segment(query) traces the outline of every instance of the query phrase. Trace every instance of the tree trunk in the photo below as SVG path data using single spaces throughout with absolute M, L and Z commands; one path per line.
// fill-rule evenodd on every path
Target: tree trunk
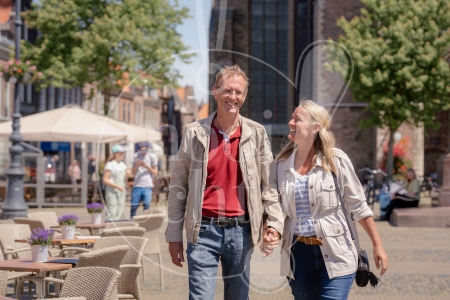
M 392 180 L 393 174 L 394 163 L 393 158 L 393 154 L 394 136 L 395 130 L 390 128 L 389 136 L 388 151 L 386 168 L 387 172 L 387 176 L 389 181 Z

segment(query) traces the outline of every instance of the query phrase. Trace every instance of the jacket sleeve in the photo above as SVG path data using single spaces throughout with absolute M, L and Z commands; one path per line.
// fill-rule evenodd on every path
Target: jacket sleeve
M 283 228 L 284 220 L 283 215 L 279 201 L 276 178 L 276 175 L 270 173 L 275 171 L 275 164 L 273 163 L 273 155 L 271 150 L 270 143 L 265 130 L 263 130 L 262 140 L 260 143 L 260 159 L 261 181 L 262 200 L 264 208 L 264 210 L 268 217 L 267 222 L 267 226 L 270 226 L 277 230 L 282 235 L 283 233 Z
M 354 170 L 354 168 L 349 158 L 346 154 L 342 153 L 342 154 L 339 158 L 341 178 L 341 182 L 344 188 L 343 195 L 344 193 L 344 200 L 349 210 L 353 215 L 355 221 L 359 221 L 367 217 L 374 216 L 372 211 L 367 204 L 365 195 L 364 190 Z
M 186 207 L 186 202 L 188 191 L 188 184 L 190 164 L 190 156 L 187 154 L 188 134 L 184 134 L 177 156 L 169 186 L 168 203 L 168 225 L 165 234 L 166 242 L 183 242 L 183 224 Z

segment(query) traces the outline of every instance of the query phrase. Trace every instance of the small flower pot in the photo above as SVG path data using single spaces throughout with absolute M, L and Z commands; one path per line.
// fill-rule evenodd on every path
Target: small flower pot
M 91 220 L 93 224 L 100 224 L 102 221 L 102 213 L 92 213 L 90 214 L 91 216 Z
M 48 246 L 36 245 L 31 245 L 32 260 L 35 262 L 46 262 L 48 257 Z
M 61 226 L 62 238 L 65 239 L 72 239 L 74 238 L 75 230 L 75 226 L 63 225 Z

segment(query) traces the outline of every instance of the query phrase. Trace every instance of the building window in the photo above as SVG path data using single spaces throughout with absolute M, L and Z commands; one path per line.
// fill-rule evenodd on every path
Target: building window
M 122 115 L 121 117 L 122 121 L 126 122 L 126 109 L 127 107 L 125 102 L 122 102 Z
M 127 122 L 130 123 L 131 123 L 132 119 L 131 121 L 131 103 L 128 103 L 127 106 Z
M 135 116 L 134 114 L 135 125 L 139 125 L 138 126 L 142 124 L 142 104 L 140 103 L 135 103 Z
M 250 118 L 261 123 L 270 123 L 285 122 L 285 112 L 286 108 L 288 81 L 278 73 L 287 74 L 287 65 L 288 49 L 287 45 L 288 19 L 288 0 L 272 1 L 274 0 L 251 0 L 251 22 L 250 55 L 263 61 L 263 63 L 252 58 L 250 65 L 250 77 L 251 81 L 249 95 L 249 104 Z M 264 110 L 271 110 L 273 114 L 271 118 L 267 119 L 263 117 Z

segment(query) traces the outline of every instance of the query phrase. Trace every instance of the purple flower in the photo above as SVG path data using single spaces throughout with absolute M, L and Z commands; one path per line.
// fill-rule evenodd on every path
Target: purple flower
M 30 245 L 38 245 L 47 246 L 51 245 L 54 236 L 54 232 L 52 229 L 48 229 L 38 228 L 33 230 L 28 240 Z
M 57 219 L 59 220 L 58 221 L 59 225 L 64 226 L 62 225 L 75 226 L 79 220 L 79 217 L 75 215 L 64 215 Z
M 94 203 L 87 204 L 87 206 L 86 207 L 89 213 L 102 213 L 103 209 L 104 209 L 104 205 L 102 203 L 96 202 L 92 202 Z

